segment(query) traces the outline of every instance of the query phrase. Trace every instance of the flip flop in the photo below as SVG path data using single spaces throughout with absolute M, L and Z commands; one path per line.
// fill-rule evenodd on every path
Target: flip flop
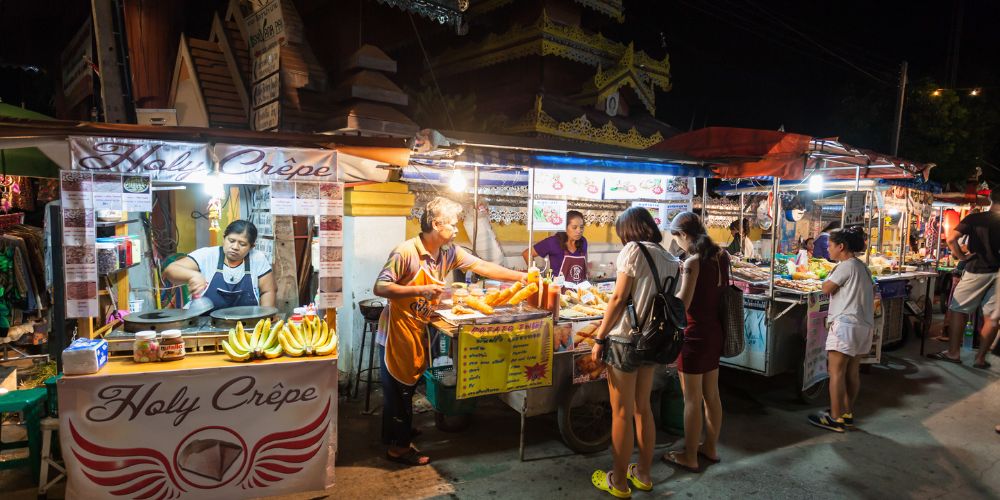
M 698 455 L 699 456 L 703 458 L 707 461 L 713 464 L 717 464 L 721 462 L 721 458 L 716 457 L 715 459 L 711 457 L 699 450 L 697 453 Z
M 611 485 L 610 479 L 611 473 L 600 470 L 596 470 L 592 475 L 592 483 L 595 488 L 608 493 L 617 498 L 626 499 L 631 498 L 631 488 L 627 488 L 623 491 L 615 488 Z
M 430 463 L 429 458 L 427 463 L 421 463 L 420 460 L 425 457 L 420 455 L 417 449 L 411 447 L 407 452 L 402 455 L 398 456 L 391 455 L 387 450 L 386 457 L 389 461 L 409 466 L 420 466 L 429 465 Z
M 647 484 L 642 482 L 638 479 L 638 475 L 634 472 L 637 468 L 638 464 L 634 463 L 630 463 L 627 469 L 627 479 L 631 482 L 632 486 L 639 490 L 644 491 L 651 491 L 653 488 L 653 483 L 651 482 Z
M 669 465 L 673 467 L 678 468 L 685 471 L 693 473 L 701 473 L 702 469 L 699 467 L 693 467 L 682 464 L 677 461 L 677 456 L 678 452 L 674 451 L 670 451 L 662 457 L 662 460 Z
M 956 364 L 962 364 L 961 359 L 954 359 L 947 356 L 946 351 L 942 351 L 927 355 L 928 358 L 933 360 L 944 361 Z
M 974 368 L 981 369 L 987 369 L 991 368 L 992 365 L 988 362 L 984 362 L 982 363 L 975 363 L 972 365 Z

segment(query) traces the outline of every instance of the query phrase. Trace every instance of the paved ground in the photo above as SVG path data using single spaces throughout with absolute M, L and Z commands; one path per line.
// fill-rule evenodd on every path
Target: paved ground
M 970 368 L 971 354 L 966 354 L 966 366 L 937 363 L 917 357 L 918 342 L 912 341 L 904 350 L 885 354 L 885 363 L 864 376 L 857 417 L 860 430 L 839 436 L 807 425 L 805 416 L 818 409 L 795 402 L 789 389 L 789 378 L 765 379 L 735 371 L 723 372 L 725 413 L 720 452 L 723 462 L 701 474 L 679 473 L 659 462 L 654 468 L 655 492 L 635 494 L 635 498 L 677 496 L 704 498 L 1000 498 L 1000 437 L 992 429 L 1000 420 L 1000 359 L 994 358 L 992 372 Z M 418 444 L 436 459 L 432 466 L 403 469 L 381 458 L 378 417 L 360 415 L 361 405 L 351 401 L 341 405 L 337 487 L 328 493 L 337 498 L 604 498 L 588 484 L 593 469 L 610 466 L 610 454 L 574 455 L 559 441 L 555 418 L 547 416 L 528 419 L 528 462 L 517 461 L 519 415 L 497 401 L 481 405 L 475 424 L 463 434 L 437 432 L 430 413 L 418 415 L 418 424 L 425 431 Z M 32 498 L 24 473 L 0 472 L 0 492 L 17 491 L 13 498 Z M 660 433 L 658 445 L 664 451 L 679 445 L 676 437 Z M 61 488 L 49 496 L 61 498 Z M 305 500 L 320 494 L 296 496 Z

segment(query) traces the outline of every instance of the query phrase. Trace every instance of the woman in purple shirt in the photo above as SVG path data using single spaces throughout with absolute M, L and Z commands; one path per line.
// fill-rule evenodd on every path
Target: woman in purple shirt
M 526 263 L 532 258 L 537 257 L 548 258 L 554 276 L 562 275 L 567 282 L 579 283 L 587 280 L 587 241 L 583 236 L 585 224 L 583 213 L 571 209 L 566 215 L 567 222 L 566 231 L 562 231 L 535 244 L 530 257 L 527 249 L 522 253 Z

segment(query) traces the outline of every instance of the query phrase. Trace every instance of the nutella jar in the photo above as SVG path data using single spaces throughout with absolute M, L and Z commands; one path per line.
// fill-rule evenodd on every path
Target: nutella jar
M 185 343 L 180 330 L 166 330 L 161 333 L 159 346 L 160 348 L 160 361 L 171 361 L 180 360 L 185 357 Z

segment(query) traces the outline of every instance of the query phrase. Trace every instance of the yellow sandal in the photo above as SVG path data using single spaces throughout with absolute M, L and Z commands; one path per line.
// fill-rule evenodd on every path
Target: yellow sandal
M 592 484 L 598 489 L 606 492 L 617 498 L 624 499 L 631 499 L 631 488 L 627 488 L 623 491 L 615 488 L 611 485 L 610 478 L 611 474 L 601 470 L 597 470 L 592 475 Z
M 638 464 L 637 463 L 633 463 L 628 466 L 627 471 L 627 478 L 633 487 L 639 490 L 644 491 L 651 491 L 653 488 L 653 483 L 651 482 L 647 484 L 641 482 L 638 478 L 638 475 L 634 472 L 637 468 Z

